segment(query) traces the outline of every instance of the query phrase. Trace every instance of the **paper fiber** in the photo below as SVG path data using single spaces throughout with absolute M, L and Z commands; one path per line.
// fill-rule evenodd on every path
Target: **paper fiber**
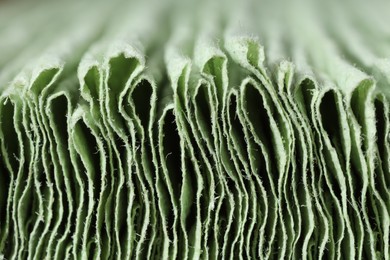
M 0 3 L 0 259 L 390 259 L 390 57 L 388 4 L 383 1 L 366 2 L 244 1 L 239 3 L 231 1 L 147 1 L 143 3 L 117 0 L 107 3 L 99 1 L 56 3 L 42 2 Z

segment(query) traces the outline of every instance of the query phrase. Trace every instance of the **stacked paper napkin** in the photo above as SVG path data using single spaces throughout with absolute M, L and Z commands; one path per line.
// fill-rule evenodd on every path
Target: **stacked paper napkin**
M 249 1 L 93 1 L 0 3 L 0 259 L 390 259 L 390 27 L 390 2 L 372 1 Z

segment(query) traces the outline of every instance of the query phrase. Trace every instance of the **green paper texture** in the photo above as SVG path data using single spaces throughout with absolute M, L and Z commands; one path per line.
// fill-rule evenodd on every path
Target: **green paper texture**
M 0 2 L 0 259 L 322 259 L 390 259 L 390 32 L 389 3 L 385 1 L 237 1 L 114 1 Z

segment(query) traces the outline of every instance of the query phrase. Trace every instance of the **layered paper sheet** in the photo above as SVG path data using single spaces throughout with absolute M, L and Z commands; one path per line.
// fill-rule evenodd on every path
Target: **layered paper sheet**
M 116 0 L 109 3 L 99 2 L 39 3 L 0 3 L 0 259 L 376 259 L 390 259 L 390 57 L 388 3 L 339 2 L 313 3 L 298 1 L 288 2 L 150 2 L 140 3 Z

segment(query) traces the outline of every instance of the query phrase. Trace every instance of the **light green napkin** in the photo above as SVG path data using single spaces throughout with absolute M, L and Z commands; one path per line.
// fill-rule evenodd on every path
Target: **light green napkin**
M 214 1 L 148 1 L 142 2 L 116 0 L 111 2 L 74 2 L 0 3 L 0 259 L 354 259 L 390 259 L 390 85 L 388 3 L 377 0 L 373 3 L 329 1 L 325 3 L 297 1 L 252 2 Z

